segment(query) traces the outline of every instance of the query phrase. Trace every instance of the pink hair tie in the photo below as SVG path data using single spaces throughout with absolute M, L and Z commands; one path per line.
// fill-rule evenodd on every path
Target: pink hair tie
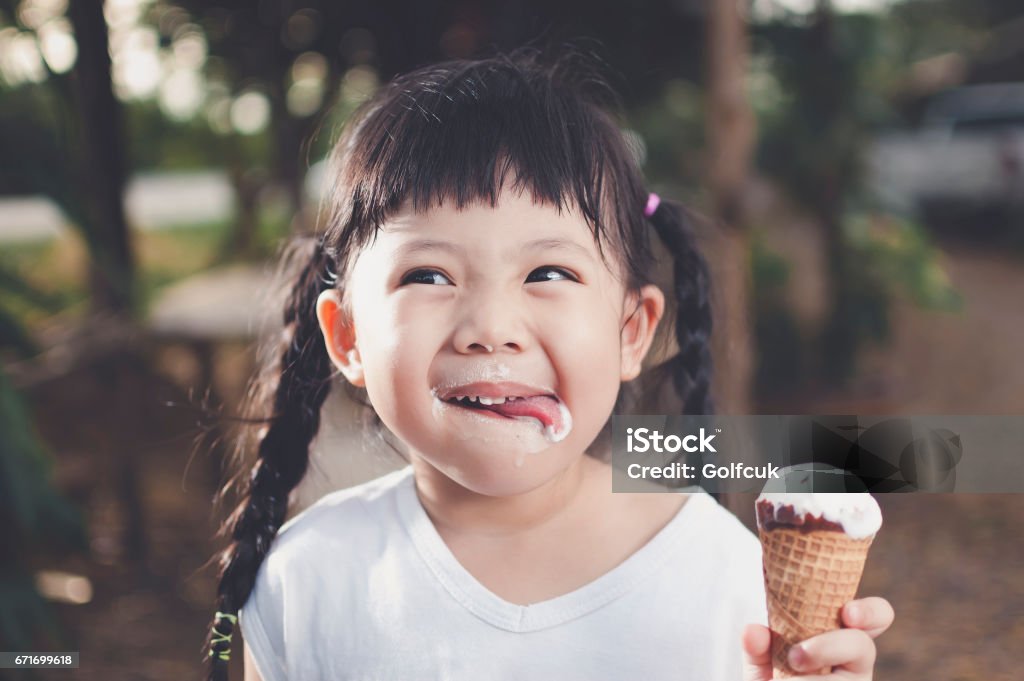
M 649 218 L 654 214 L 660 204 L 660 198 L 657 194 L 653 192 L 649 194 L 646 206 L 644 210 L 644 216 Z

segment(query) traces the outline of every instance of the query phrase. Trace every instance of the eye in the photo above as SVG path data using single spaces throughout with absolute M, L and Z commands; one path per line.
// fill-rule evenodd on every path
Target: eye
M 533 270 L 527 278 L 525 283 L 531 283 L 562 280 L 577 281 L 579 279 L 563 268 L 551 266 L 544 266 Z
M 413 284 L 444 285 L 453 285 L 447 276 L 436 270 L 430 269 L 418 269 L 405 274 L 400 281 L 400 285 Z

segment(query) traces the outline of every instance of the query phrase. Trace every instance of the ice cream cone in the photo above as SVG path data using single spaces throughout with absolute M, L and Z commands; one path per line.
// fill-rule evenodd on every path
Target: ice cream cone
M 841 627 L 841 608 L 855 596 L 874 534 L 863 538 L 854 538 L 840 530 L 811 530 L 780 526 L 772 529 L 758 528 L 763 550 L 763 561 L 769 625 L 771 631 L 774 678 L 787 678 L 797 675 L 788 665 L 788 655 L 792 646 L 808 638 Z M 812 673 L 827 674 L 832 670 L 827 668 Z

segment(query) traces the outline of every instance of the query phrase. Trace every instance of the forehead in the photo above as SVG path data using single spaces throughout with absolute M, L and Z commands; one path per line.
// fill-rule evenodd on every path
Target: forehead
M 460 208 L 452 201 L 445 201 L 426 210 L 414 211 L 408 202 L 381 226 L 380 234 L 399 239 L 420 238 L 430 235 L 466 239 L 474 238 L 531 240 L 545 238 L 577 241 L 595 247 L 592 228 L 573 206 L 564 206 L 560 209 L 550 204 L 535 201 L 528 192 L 515 192 L 507 190 L 500 193 L 494 206 L 485 201 L 474 201 Z

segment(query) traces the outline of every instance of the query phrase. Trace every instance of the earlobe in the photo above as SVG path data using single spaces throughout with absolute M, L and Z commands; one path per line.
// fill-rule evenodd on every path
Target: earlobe
M 355 327 L 344 308 L 339 289 L 330 289 L 321 293 L 316 304 L 316 313 L 325 342 L 326 349 L 331 359 L 349 382 L 358 387 L 365 387 L 364 371 L 356 341 Z
M 646 285 L 637 293 L 630 295 L 625 312 L 620 341 L 621 353 L 620 380 L 627 381 L 635 379 L 641 372 L 643 360 L 652 344 L 657 326 L 664 313 L 664 295 L 656 285 Z

